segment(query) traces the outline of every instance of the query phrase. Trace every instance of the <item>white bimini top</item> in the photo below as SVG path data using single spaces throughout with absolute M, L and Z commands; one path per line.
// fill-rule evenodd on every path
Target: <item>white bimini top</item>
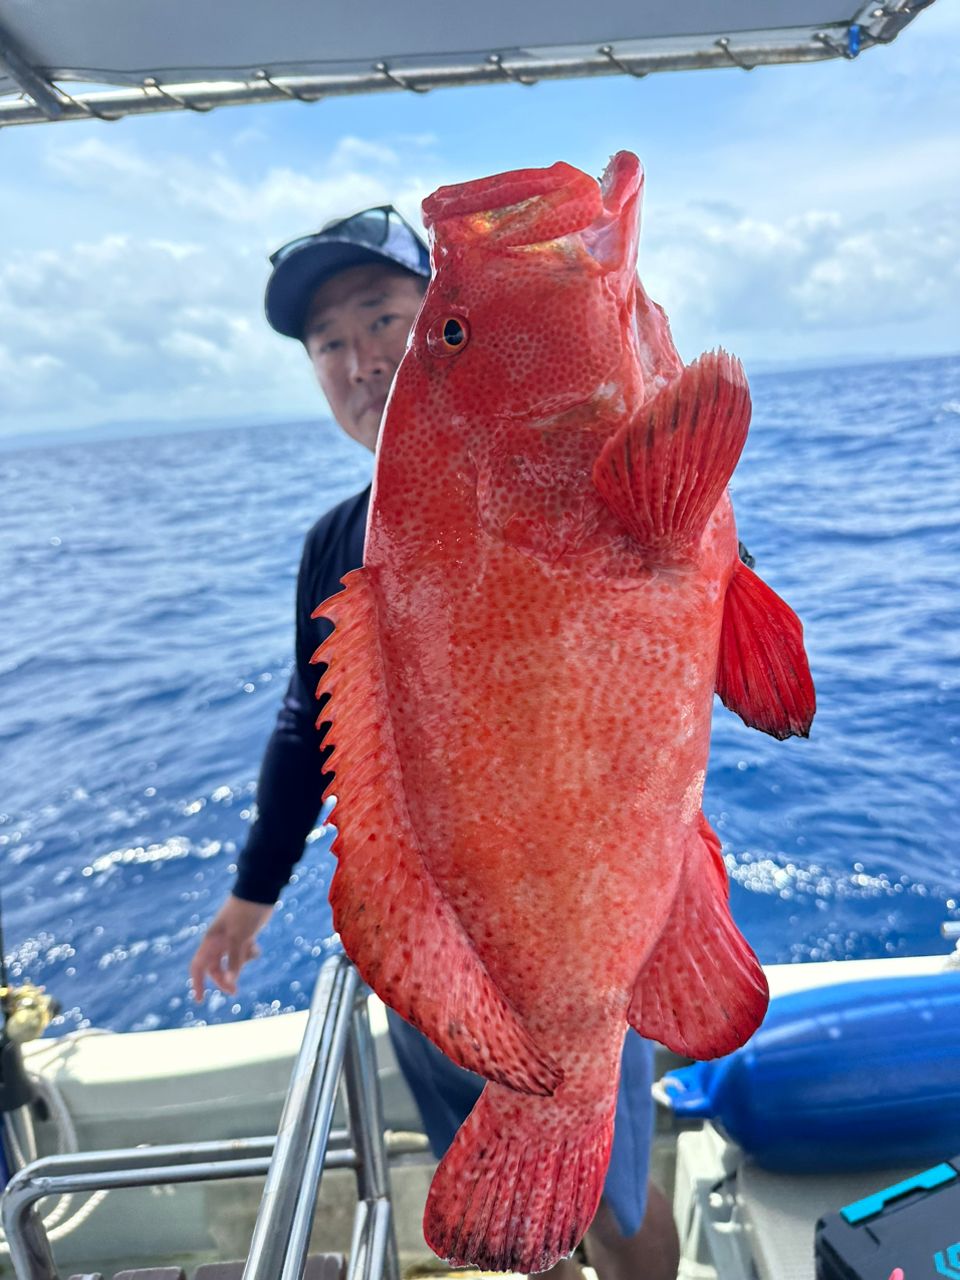
M 873 46 L 890 42 L 931 0 L 673 0 L 591 0 L 591 4 L 565 5 L 553 0 L 486 0 L 483 5 L 389 0 L 163 0 L 0 0 L 0 126 L 88 118 L 105 118 L 175 109 L 208 110 L 215 106 L 288 99 L 314 100 L 335 95 L 405 90 L 419 92 L 442 87 L 616 74 L 641 77 L 656 71 L 703 69 L 855 57 Z

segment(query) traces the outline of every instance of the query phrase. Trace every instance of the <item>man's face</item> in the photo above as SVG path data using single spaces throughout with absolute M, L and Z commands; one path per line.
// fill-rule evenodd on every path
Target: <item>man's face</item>
M 303 340 L 317 378 L 336 420 L 349 436 L 372 451 L 376 445 L 382 414 L 394 375 L 405 350 L 407 338 L 423 297 L 425 282 L 410 273 L 379 264 L 369 264 L 346 269 L 324 282 L 314 293 L 308 309 Z

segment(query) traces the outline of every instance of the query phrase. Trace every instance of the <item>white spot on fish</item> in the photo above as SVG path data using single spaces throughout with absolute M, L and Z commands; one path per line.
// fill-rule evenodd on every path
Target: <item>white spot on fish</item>
M 698 813 L 701 807 L 703 790 L 705 782 L 705 771 L 701 770 L 696 773 L 684 795 L 681 808 L 684 821 L 692 821 Z
M 678 726 L 678 737 L 681 742 L 688 740 L 693 734 L 695 727 L 694 709 L 692 703 L 683 703 L 679 709 Z

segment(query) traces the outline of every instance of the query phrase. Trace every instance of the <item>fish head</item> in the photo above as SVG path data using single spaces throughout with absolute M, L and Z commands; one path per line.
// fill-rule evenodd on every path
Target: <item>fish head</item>
M 600 182 L 564 162 L 545 169 L 525 169 L 438 189 L 422 206 L 431 241 L 433 274 L 397 378 L 396 397 L 407 391 L 423 393 L 450 418 L 462 421 L 514 419 L 542 423 L 578 406 L 616 404 L 618 413 L 643 398 L 643 363 L 638 352 L 636 259 L 643 174 L 638 157 L 624 151 L 614 156 Z

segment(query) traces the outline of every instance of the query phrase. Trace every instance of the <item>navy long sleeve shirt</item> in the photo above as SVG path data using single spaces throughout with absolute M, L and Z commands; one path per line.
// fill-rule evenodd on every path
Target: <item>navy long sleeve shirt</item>
M 327 726 L 315 727 L 321 705 L 314 696 L 323 667 L 309 664 L 311 656 L 333 628 L 327 620 L 310 618 L 316 606 L 341 589 L 340 580 L 346 573 L 361 566 L 370 487 L 363 492 L 343 502 L 320 518 L 306 537 L 297 583 L 295 665 L 262 763 L 257 792 L 258 814 L 238 862 L 235 897 L 272 905 L 280 895 L 304 849 L 306 839 L 318 820 L 324 788 L 329 778 L 322 767 L 330 751 L 322 747 Z

